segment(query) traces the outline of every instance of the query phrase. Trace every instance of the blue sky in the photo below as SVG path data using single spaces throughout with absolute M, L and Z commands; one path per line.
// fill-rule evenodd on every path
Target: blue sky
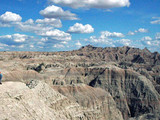
M 160 0 L 75 0 L 9 0 L 0 0 L 0 51 L 63 51 L 77 49 L 83 46 L 90 44 L 95 46 L 104 47 L 113 47 L 126 46 L 137 47 L 142 49 L 146 47 L 153 52 L 156 51 L 160 51 Z

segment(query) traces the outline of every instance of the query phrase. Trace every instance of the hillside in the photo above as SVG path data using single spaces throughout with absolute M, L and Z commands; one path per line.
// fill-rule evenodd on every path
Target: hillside
M 114 120 L 142 120 L 146 119 L 151 120 L 156 120 L 160 119 L 160 65 L 160 54 L 157 52 L 152 53 L 146 48 L 141 50 L 141 49 L 124 46 L 125 47 L 107 48 L 95 47 L 90 45 L 82 47 L 78 50 L 63 52 L 0 52 L 0 68 L 3 74 L 3 84 L 0 88 L 0 107 L 1 114 L 0 119 L 16 120 L 25 119 L 37 119 L 35 120 L 43 119 L 47 120 L 52 119 L 85 120 L 107 120 L 105 119 Z M 10 113 L 8 117 L 8 112 Z

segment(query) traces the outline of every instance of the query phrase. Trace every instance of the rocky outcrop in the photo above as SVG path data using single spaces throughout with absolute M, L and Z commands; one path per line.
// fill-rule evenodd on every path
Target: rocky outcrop
M 160 113 L 154 113 L 156 114 L 148 113 L 150 114 L 145 114 L 141 116 L 140 116 L 137 118 L 131 118 L 128 120 L 159 120 L 160 118 Z
M 69 120 L 87 120 L 87 118 L 82 108 L 78 104 L 71 101 L 66 97 L 55 91 L 46 84 L 39 82 L 39 84 L 33 89 L 28 88 L 24 83 L 16 82 L 4 82 L 2 87 L 1 85 L 0 88 L 0 119 L 3 120 L 27 120 L 31 119 L 42 120 Z
M 121 114 L 123 115 L 123 119 L 133 119 L 137 120 L 146 119 L 159 119 L 158 115 L 158 111 L 160 111 L 160 68 L 160 54 L 157 52 L 151 53 L 147 48 L 143 49 L 134 48 L 126 46 L 122 47 L 116 47 L 112 48 L 110 47 L 104 48 L 96 47 L 90 45 L 82 47 L 78 50 L 69 51 L 63 52 L 0 52 L 0 68 L 3 75 L 3 81 L 11 81 L 22 82 L 27 84 L 29 91 L 38 91 L 39 82 L 44 81 L 52 88 L 60 93 L 65 99 L 58 103 L 56 108 L 54 104 L 50 109 L 56 111 L 60 110 L 64 115 L 62 117 L 65 119 L 81 119 L 83 118 L 72 117 L 75 115 L 63 112 L 62 111 L 63 103 L 67 102 L 67 105 L 74 104 L 80 107 L 74 107 L 72 108 L 82 112 L 80 112 L 84 119 L 117 119 L 117 117 L 121 118 Z M 46 101 L 50 101 L 49 96 Z M 18 92 L 21 89 L 16 88 Z M 22 106 L 16 109 L 24 108 Z M 59 115 L 57 112 L 54 116 Z M 43 99 L 41 96 L 39 99 Z M 62 106 L 61 108 L 57 107 Z M 15 108 L 18 106 L 14 106 Z M 120 111 L 121 113 L 117 112 Z
M 147 79 L 147 78 L 132 70 L 126 69 L 122 69 L 115 66 L 106 67 L 101 67 L 94 68 L 96 67 L 86 68 L 70 68 L 61 72 L 62 73 L 55 73 L 57 76 L 53 75 L 57 78 L 55 78 L 53 83 L 56 85 L 62 85 L 61 83 L 57 83 L 63 80 L 67 85 L 74 84 L 83 83 L 87 84 L 92 87 L 101 88 L 109 92 L 114 99 L 117 104 L 117 106 L 120 110 L 122 113 L 124 118 L 127 119 L 130 117 L 136 117 L 144 114 L 145 113 L 149 113 L 158 112 L 160 109 L 159 101 L 160 97 L 158 93 L 155 89 L 151 81 Z M 61 76 L 62 77 L 58 79 L 58 76 Z M 62 76 L 63 74 L 64 76 L 63 78 Z M 55 83 L 55 79 L 57 80 Z
M 142 50 L 138 48 L 134 48 L 126 46 L 122 47 L 117 47 L 113 48 L 109 47 L 105 48 L 94 47 L 90 45 L 83 47 L 77 51 L 74 52 L 74 53 L 82 56 L 86 56 L 87 58 L 91 58 L 95 60 L 101 60 L 119 62 L 125 61 L 130 62 L 142 63 L 146 62 L 147 64 L 158 65 L 160 64 L 160 57 L 159 53 L 155 52 L 156 53 L 152 53 L 146 48 Z
M 83 107 L 87 108 L 87 110 L 85 113 L 87 116 L 88 120 L 94 119 L 97 120 L 123 120 L 123 118 L 120 111 L 117 108 L 116 104 L 110 94 L 104 90 L 100 88 L 95 88 L 88 86 L 84 84 L 79 84 L 75 85 L 74 83 L 74 85 L 56 86 L 53 87 L 54 89 L 65 96 L 71 100 L 76 102 Z
M 27 83 L 31 81 L 29 80 L 42 80 L 43 78 L 41 75 L 36 72 L 32 70 L 26 71 L 27 70 L 23 70 L 19 71 L 21 70 L 15 70 L 17 71 L 12 71 L 4 73 L 3 75 L 4 77 L 3 76 L 3 81 L 17 81 Z

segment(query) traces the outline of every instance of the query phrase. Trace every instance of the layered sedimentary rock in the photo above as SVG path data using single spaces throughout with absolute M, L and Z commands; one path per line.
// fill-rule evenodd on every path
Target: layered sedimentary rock
M 27 70 L 17 70 L 13 71 L 10 71 L 3 74 L 5 77 L 4 76 L 3 81 L 17 81 L 27 83 L 31 80 L 41 80 L 44 78 L 42 76 L 35 71 L 31 70 L 25 71 Z
M 63 52 L 0 52 L 0 68 L 3 74 L 3 81 L 17 81 L 27 84 L 27 89 L 35 89 L 35 91 L 38 91 L 35 86 L 39 83 L 34 81 L 42 81 L 48 84 L 54 91 L 56 90 L 61 96 L 65 97 L 65 101 L 69 101 L 79 106 L 79 110 L 84 119 L 103 119 L 101 120 L 110 119 L 135 119 L 133 120 L 149 119 L 153 120 L 156 119 L 160 119 L 158 114 L 160 110 L 160 54 L 157 52 L 152 53 L 146 48 L 142 50 L 137 48 L 126 47 L 106 48 L 94 47 L 90 45 L 82 47 L 78 50 Z M 57 105 L 61 106 L 63 102 Z M 65 118 L 66 116 L 63 117 L 66 119 L 72 119 L 70 118 Z M 29 84 L 31 80 L 33 84 Z M 73 107 L 73 109 L 77 109 L 77 107 Z M 75 119 L 81 119 L 80 117 Z M 55 109 L 54 107 L 50 109 Z
M 76 120 L 78 119 L 87 120 L 81 107 L 76 103 L 72 102 L 67 98 L 59 93 L 55 91 L 47 85 L 43 83 L 38 83 L 36 87 L 32 89 L 31 89 L 24 84 L 25 83 L 15 82 L 5 82 L 0 88 L 0 119 L 5 120 L 30 120 L 28 119 L 45 120 L 69 120 L 71 119 Z
M 123 118 L 121 113 L 117 108 L 116 104 L 110 94 L 104 90 L 100 88 L 94 88 L 84 84 L 76 84 L 78 85 L 73 85 L 57 86 L 53 86 L 54 89 L 60 93 L 66 96 L 71 100 L 76 102 L 83 107 L 87 108 L 86 114 L 88 119 L 103 120 L 115 120 L 117 119 L 122 120 Z
M 57 71 L 57 77 L 53 79 L 53 84 L 57 85 L 68 84 L 73 84 L 84 83 L 93 87 L 100 88 L 101 88 L 109 92 L 114 99 L 117 104 L 118 109 L 119 108 L 123 115 L 125 119 L 128 119 L 129 117 L 133 117 L 141 115 L 145 113 L 151 113 L 155 111 L 158 112 L 160 109 L 159 101 L 160 97 L 158 93 L 155 89 L 152 83 L 152 82 L 142 75 L 131 70 L 126 69 L 126 70 L 113 66 L 103 67 L 96 68 L 90 67 L 92 68 L 83 69 L 83 68 L 75 70 L 75 68 L 69 68 L 69 69 L 62 72 L 59 75 Z M 61 79 L 59 78 L 58 80 L 58 76 L 60 76 L 61 75 Z M 65 83 L 61 82 L 65 80 Z M 60 79 L 62 81 L 57 81 Z M 64 76 L 63 78 L 62 76 L 63 74 Z
M 90 94 L 91 96 L 88 96 L 88 94 L 81 96 L 75 95 L 80 98 L 76 99 L 84 103 L 82 104 L 84 105 L 79 105 L 75 100 L 70 97 L 66 97 L 61 94 L 57 92 L 48 85 L 42 82 L 38 81 L 30 81 L 30 83 L 26 85 L 26 84 L 19 82 L 4 82 L 3 86 L 0 87 L 0 119 L 15 120 L 26 120 L 30 119 L 43 120 L 76 120 L 102 120 L 107 119 L 114 120 L 116 119 L 123 120 L 121 113 L 116 107 L 116 105 L 114 101 L 110 95 L 105 92 L 105 91 L 88 87 L 82 84 L 82 88 L 86 90 L 87 89 L 91 89 Z M 97 97 L 92 97 L 92 96 L 99 96 L 101 97 L 94 100 L 90 100 L 95 98 Z M 95 91 L 102 95 L 95 95 Z M 66 88 L 63 88 L 60 90 L 64 89 L 68 89 Z M 101 113 L 101 110 L 105 112 Z M 63 91 L 66 92 L 67 94 L 67 91 Z M 76 92 L 73 93 L 76 94 Z M 103 113 L 108 113 L 106 114 Z

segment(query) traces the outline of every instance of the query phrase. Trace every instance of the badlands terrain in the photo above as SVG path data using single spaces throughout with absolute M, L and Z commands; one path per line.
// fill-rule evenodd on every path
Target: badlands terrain
M 133 48 L 125 46 L 124 47 L 106 48 L 94 47 L 90 45 L 82 47 L 78 50 L 63 52 L 0 52 L 0 69 L 3 74 L 3 83 L 0 87 L 0 120 L 160 120 L 160 54 L 157 52 L 152 53 L 147 48 L 143 49 Z

